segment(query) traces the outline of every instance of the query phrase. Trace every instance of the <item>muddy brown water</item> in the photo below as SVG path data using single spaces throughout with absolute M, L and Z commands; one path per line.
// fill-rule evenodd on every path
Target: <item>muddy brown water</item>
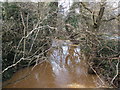
M 5 88 L 95 88 L 106 87 L 105 82 L 104 83 L 95 75 L 91 75 L 87 73 L 87 70 L 88 66 L 86 62 L 86 60 L 81 59 L 80 54 L 80 50 L 79 46 L 75 45 L 74 45 L 69 41 L 58 40 L 54 40 L 53 43 L 52 47 L 53 47 L 50 51 L 48 57 L 49 55 L 49 60 L 44 62 L 40 64 L 39 64 L 33 68 L 33 67 L 26 68 L 18 71 L 18 72 L 14 74 L 12 78 L 6 82 L 3 83 L 6 84 Z M 28 74 L 29 72 L 29 76 Z

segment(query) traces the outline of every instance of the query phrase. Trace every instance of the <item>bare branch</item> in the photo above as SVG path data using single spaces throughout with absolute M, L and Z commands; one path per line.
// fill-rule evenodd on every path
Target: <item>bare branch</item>
M 82 2 L 79 3 L 87 10 L 91 13 L 92 13 L 91 9 L 90 9 Z
M 112 80 L 111 82 L 113 85 L 113 82 L 118 75 L 119 73 L 119 67 L 118 69 L 119 64 L 120 60 L 119 62 L 120 59 L 118 59 L 118 62 L 116 66 L 116 74 Z
M 120 18 L 120 14 L 118 14 L 118 15 L 111 18 L 107 20 L 103 20 L 101 21 L 108 22 L 118 18 L 119 16 Z

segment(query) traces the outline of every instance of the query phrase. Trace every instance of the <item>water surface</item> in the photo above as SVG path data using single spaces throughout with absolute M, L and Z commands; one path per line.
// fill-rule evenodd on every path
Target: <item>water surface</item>
M 91 75 L 87 73 L 87 70 L 88 66 L 86 62 L 86 60 L 81 59 L 80 53 L 80 49 L 79 46 L 75 45 L 74 45 L 69 41 L 58 40 L 54 40 L 52 46 L 53 47 L 49 52 L 48 54 L 49 60 L 44 62 L 40 64 L 39 64 L 33 68 L 33 67 L 26 68 L 18 71 L 18 72 L 14 74 L 12 78 L 6 82 L 4 83 L 10 83 L 4 87 L 8 88 L 97 88 L 105 86 L 103 82 L 95 75 Z M 29 72 L 29 76 L 28 74 Z M 15 83 L 12 83 L 13 82 Z

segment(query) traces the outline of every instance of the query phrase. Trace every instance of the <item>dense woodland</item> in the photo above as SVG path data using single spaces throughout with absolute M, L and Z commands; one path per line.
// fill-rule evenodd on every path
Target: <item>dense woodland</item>
M 2 3 L 2 73 L 1 71 L 2 76 L 2 80 L 5 81 L 11 78 L 14 73 L 23 68 L 31 66 L 38 64 L 38 63 L 48 59 L 48 57 L 47 52 L 51 49 L 52 41 L 53 39 L 68 40 L 69 40 L 75 44 L 79 45 L 82 53 L 81 57 L 85 56 L 90 67 L 91 68 L 87 70 L 89 74 L 96 73 L 101 77 L 105 78 L 106 81 L 113 87 L 119 87 L 120 80 L 119 76 L 120 72 L 120 67 L 119 63 L 120 57 L 120 45 L 119 40 L 120 42 L 119 34 L 118 30 L 119 32 L 120 15 L 118 2 L 115 2 L 118 4 L 114 5 L 113 6 L 113 2 L 106 2 L 106 0 L 103 0 L 103 2 L 73 2 L 70 6 L 69 4 L 69 8 L 66 12 L 66 8 L 65 6 L 61 4 L 61 5 L 57 2 L 37 2 L 39 3 L 28 2 L 22 3 L 24 2 L 14 2 L 10 3 L 6 2 Z

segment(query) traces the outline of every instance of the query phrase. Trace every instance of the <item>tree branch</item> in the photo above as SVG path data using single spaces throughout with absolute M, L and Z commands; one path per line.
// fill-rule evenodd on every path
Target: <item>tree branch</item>
M 91 13 L 93 12 L 87 7 L 86 6 L 83 2 L 80 2 L 81 5 L 87 10 Z
M 120 14 L 118 14 L 118 15 L 107 20 L 103 20 L 101 21 L 107 22 L 111 21 L 115 19 L 120 16 Z

